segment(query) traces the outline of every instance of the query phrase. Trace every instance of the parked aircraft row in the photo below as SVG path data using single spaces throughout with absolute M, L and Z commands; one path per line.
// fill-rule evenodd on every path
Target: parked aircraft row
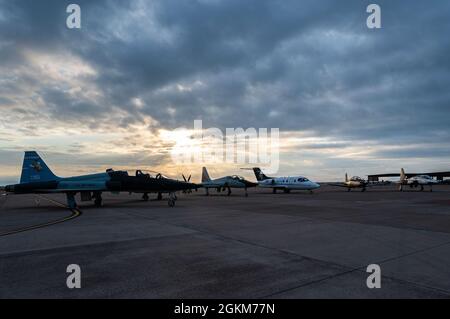
M 247 188 L 253 187 L 272 188 L 275 194 L 277 190 L 281 190 L 288 194 L 292 190 L 306 190 L 311 192 L 321 186 L 319 184 L 311 181 L 305 177 L 301 176 L 277 177 L 268 177 L 258 168 L 253 168 L 257 181 L 257 183 L 251 182 L 240 176 L 235 175 L 233 176 L 227 176 L 212 180 L 209 175 L 207 169 L 203 166 L 202 175 L 202 182 L 200 186 L 206 189 L 206 194 L 209 195 L 209 189 L 217 189 L 218 192 L 228 190 L 228 195 L 231 195 L 231 188 L 245 188 L 245 196 L 248 196 Z
M 328 185 L 347 188 L 349 192 L 353 189 L 357 189 L 360 188 L 362 192 L 365 192 L 368 187 L 381 186 L 393 183 L 398 185 L 399 191 L 404 191 L 404 186 L 408 186 L 411 188 L 416 188 L 420 187 L 420 190 L 423 191 L 425 186 L 429 186 L 431 193 L 433 189 L 433 185 L 442 184 L 428 175 L 421 175 L 413 176 L 408 178 L 403 168 L 402 167 L 400 174 L 400 179 L 396 181 L 382 182 L 371 182 L 360 177 L 356 176 L 349 179 L 347 174 L 345 175 L 345 179 L 344 183 L 332 183 Z
M 65 178 L 57 177 L 35 151 L 27 151 L 24 158 L 21 177 L 19 184 L 5 186 L 2 190 L 9 194 L 37 194 L 62 193 L 66 195 L 68 207 L 73 208 L 77 206 L 75 199 L 76 194 L 81 194 L 81 201 L 94 201 L 96 206 L 102 206 L 102 192 L 108 192 L 117 193 L 121 192 L 140 193 L 144 201 L 149 201 L 149 193 L 156 193 L 158 200 L 162 200 L 162 194 L 168 194 L 168 205 L 173 207 L 177 199 L 176 192 L 181 191 L 188 193 L 199 188 L 205 188 L 207 196 L 212 188 L 219 192 L 227 191 L 230 196 L 232 188 L 245 189 L 245 196 L 248 196 L 248 188 L 255 187 L 270 188 L 275 194 L 278 190 L 288 193 L 294 190 L 300 190 L 312 192 L 320 187 L 318 183 L 311 181 L 307 178 L 302 176 L 272 177 L 267 176 L 258 168 L 251 168 L 255 175 L 257 182 L 253 182 L 236 175 L 212 179 L 204 166 L 202 173 L 202 179 L 200 184 L 190 182 L 191 176 L 187 178 L 183 175 L 184 182 L 168 178 L 160 174 L 153 175 L 137 169 L 131 176 L 127 171 L 116 171 L 109 169 L 104 173 Z M 399 190 L 403 191 L 404 186 L 424 190 L 424 186 L 429 186 L 432 192 L 432 186 L 440 183 L 427 175 L 421 175 L 408 177 L 402 168 L 399 181 L 393 182 L 399 185 Z M 359 177 L 348 178 L 346 173 L 344 183 L 331 183 L 330 185 L 347 188 L 348 191 L 359 188 L 364 192 L 369 187 L 387 184 L 383 182 L 370 182 Z

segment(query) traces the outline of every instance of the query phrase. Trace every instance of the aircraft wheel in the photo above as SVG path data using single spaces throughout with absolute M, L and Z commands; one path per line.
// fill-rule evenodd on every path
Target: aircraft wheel
M 77 208 L 77 204 L 75 198 L 75 194 L 66 194 L 67 200 L 67 204 L 70 209 L 75 209 Z
M 94 202 L 94 203 L 96 207 L 101 207 L 102 205 L 102 198 L 96 198 Z
M 177 197 L 175 193 L 170 193 L 169 196 L 168 204 L 170 207 L 174 207 L 175 205 L 175 203 L 177 199 Z

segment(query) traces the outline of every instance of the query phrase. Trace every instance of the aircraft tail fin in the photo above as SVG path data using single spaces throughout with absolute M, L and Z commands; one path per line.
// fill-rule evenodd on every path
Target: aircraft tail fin
M 33 151 L 26 151 L 25 154 L 23 163 L 21 176 L 20 183 L 26 183 L 44 181 L 51 181 L 59 179 L 48 167 L 38 154 L 37 152 Z
M 203 166 L 202 171 L 202 184 L 203 182 L 207 182 L 211 181 L 211 179 L 205 166 L 204 168 Z
M 347 172 L 345 175 L 345 182 L 348 182 L 349 181 Z
M 401 168 L 400 179 L 401 183 L 402 182 L 406 180 L 406 176 L 405 172 L 403 168 Z
M 271 178 L 266 176 L 261 170 L 260 168 L 256 167 L 257 168 L 253 168 L 253 170 L 255 174 L 257 181 L 261 181 L 269 179 L 271 179 Z

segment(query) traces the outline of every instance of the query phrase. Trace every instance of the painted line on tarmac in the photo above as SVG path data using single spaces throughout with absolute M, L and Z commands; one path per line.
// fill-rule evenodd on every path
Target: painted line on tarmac
M 57 220 L 45 223 L 30 226 L 10 231 L 4 233 L 0 233 L 0 237 L 3 237 L 12 235 L 25 232 L 39 229 L 51 226 L 72 220 L 82 215 L 82 213 L 79 209 L 75 208 L 76 209 L 69 209 L 73 212 L 72 213 L 71 215 Z M 64 208 L 68 208 L 67 206 L 54 200 L 41 195 L 36 195 L 36 196 L 46 200 L 57 206 Z

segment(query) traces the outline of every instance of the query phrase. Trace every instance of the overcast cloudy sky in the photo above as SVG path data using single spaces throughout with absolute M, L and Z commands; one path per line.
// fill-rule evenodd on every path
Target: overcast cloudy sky
M 175 142 L 170 130 L 183 126 L 192 129 L 194 120 L 202 119 L 205 127 L 281 128 L 281 174 L 303 174 L 318 180 L 337 180 L 347 171 L 352 175 L 396 171 L 403 167 L 411 171 L 450 169 L 450 5 L 448 1 L 370 1 L 285 0 L 281 1 L 241 0 L 68 1 L 0 0 L 0 183 L 15 182 L 18 177 L 24 150 L 35 149 L 42 153 L 50 166 L 60 175 L 69 175 L 115 167 L 146 166 L 175 176 L 192 169 L 199 176 L 198 166 L 179 167 L 171 161 L 170 153 Z M 69 3 L 78 3 L 82 11 L 82 28 L 78 30 L 66 28 L 66 8 Z M 382 30 L 368 29 L 366 7 L 371 2 L 379 3 L 382 10 Z M 211 167 L 213 175 L 236 172 L 239 166 Z

